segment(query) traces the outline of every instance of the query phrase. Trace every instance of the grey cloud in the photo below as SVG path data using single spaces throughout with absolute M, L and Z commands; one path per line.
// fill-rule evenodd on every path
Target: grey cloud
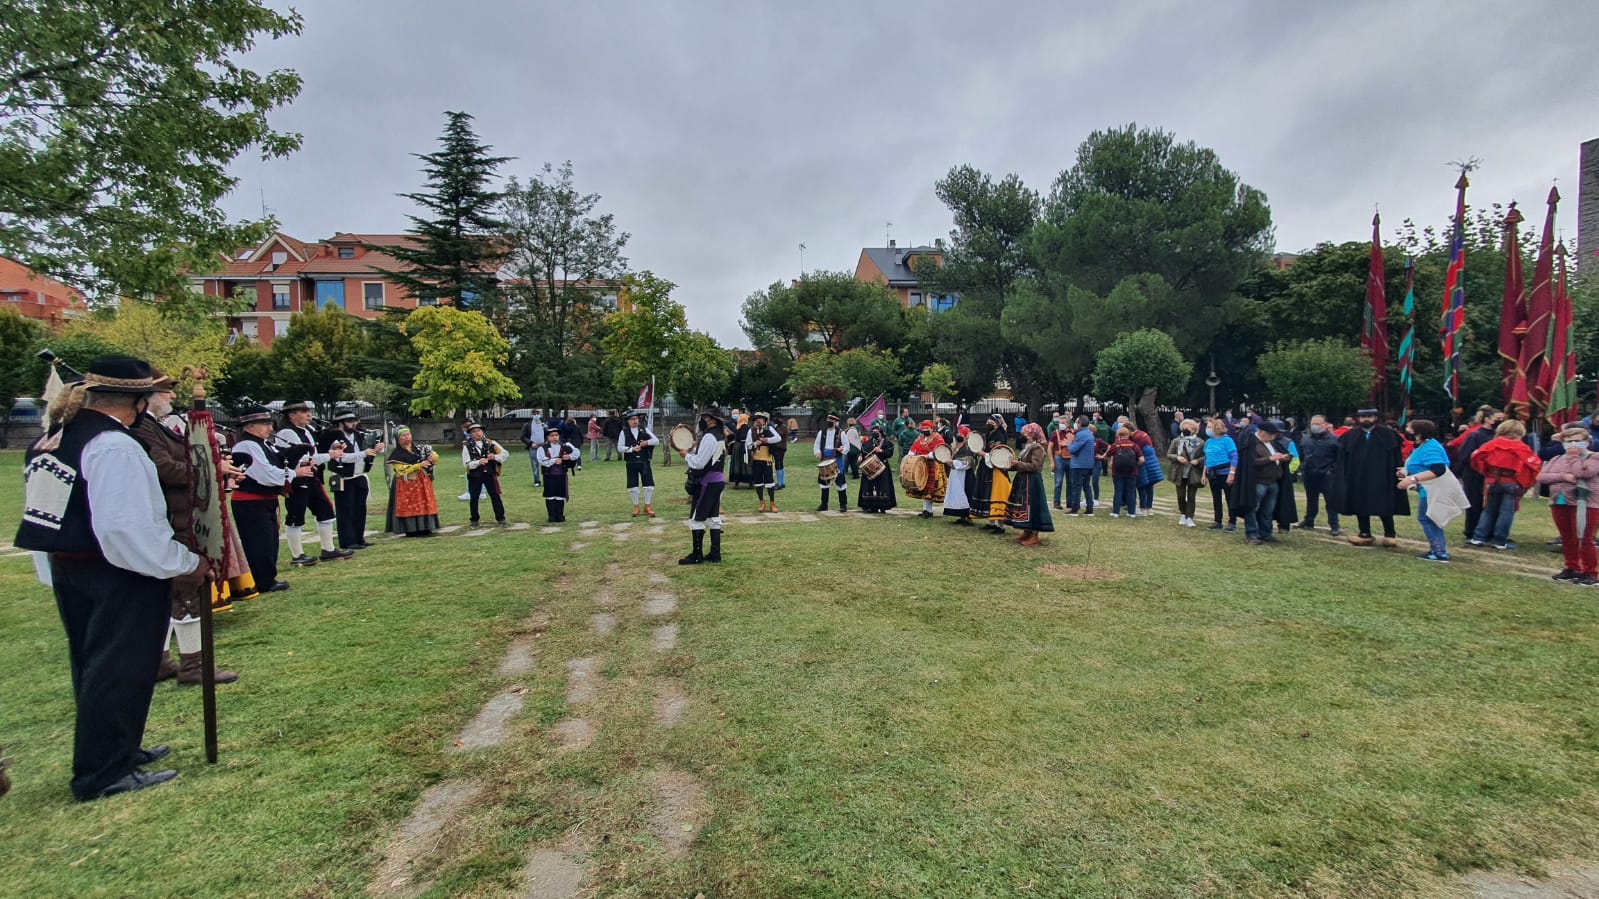
M 988 5 L 931 0 L 918 4 L 669 2 L 394 2 L 305 4 L 306 34 L 257 49 L 255 65 L 295 67 L 307 81 L 300 99 L 274 121 L 306 135 L 305 149 L 286 161 L 240 163 L 241 188 L 228 203 L 237 216 L 258 213 L 260 188 L 288 232 L 312 239 L 339 231 L 403 229 L 410 204 L 394 195 L 419 186 L 414 153 L 432 149 L 444 109 L 466 109 L 499 152 L 518 157 L 505 172 L 527 174 L 544 161 L 574 160 L 581 187 L 604 194 L 604 206 L 632 236 L 631 262 L 677 282 L 692 325 L 739 346 L 738 305 L 751 291 L 798 274 L 800 241 L 808 268 L 852 269 L 861 246 L 881 244 L 886 220 L 901 243 L 931 241 L 950 227 L 931 184 L 954 164 L 969 163 L 997 173 L 1015 172 L 1044 192 L 1090 131 L 1131 121 L 1164 126 L 1210 147 L 1271 199 L 1281 249 L 1365 237 L 1372 202 L 1381 201 L 1386 222 L 1441 223 L 1452 205 L 1450 159 L 1475 154 L 1487 163 L 1473 181 L 1476 201 L 1517 199 L 1535 207 L 1554 176 L 1571 185 L 1561 219 L 1574 235 L 1577 144 L 1599 131 L 1581 116 L 1592 108 L 1599 79 L 1584 62 L 1582 33 L 1597 33 L 1599 7 L 1581 0 L 1511 6 L 1479 0 L 1303 5 L 1250 0 L 1108 4 L 1035 0 Z

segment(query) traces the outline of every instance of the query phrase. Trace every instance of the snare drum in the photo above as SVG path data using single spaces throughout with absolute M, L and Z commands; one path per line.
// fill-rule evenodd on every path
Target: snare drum
M 941 464 L 947 465 L 952 464 L 953 454 L 950 448 L 947 444 L 941 444 L 932 449 L 932 457 Z
M 868 479 L 872 479 L 881 475 L 887 469 L 885 464 L 875 453 L 864 456 L 859 465 L 859 470 L 862 477 Z
M 693 428 L 685 423 L 680 423 L 672 428 L 669 434 L 670 445 L 682 455 L 686 455 L 694 450 L 697 444 L 697 436 Z
M 829 485 L 835 482 L 839 472 L 838 463 L 835 458 L 834 460 L 828 460 L 818 463 L 818 482 L 822 485 Z
M 992 468 L 1000 470 L 1007 470 L 1011 469 L 1015 460 L 1015 453 L 1008 445 L 998 444 L 988 452 L 988 459 Z

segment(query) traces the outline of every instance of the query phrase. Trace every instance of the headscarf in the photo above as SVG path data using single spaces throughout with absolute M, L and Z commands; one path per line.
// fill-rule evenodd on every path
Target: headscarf
M 968 437 L 971 432 L 970 426 L 962 424 L 958 429 L 958 436 L 962 438 Z
M 1042 427 L 1034 422 L 1028 422 L 1021 430 L 1021 434 L 1026 438 L 1040 442 L 1044 440 L 1045 435 Z

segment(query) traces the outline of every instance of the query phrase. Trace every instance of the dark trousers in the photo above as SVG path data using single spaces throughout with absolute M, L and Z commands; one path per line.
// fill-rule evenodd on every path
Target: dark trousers
M 1314 526 L 1322 499 L 1328 499 L 1327 520 L 1330 529 L 1339 529 L 1338 515 L 1331 505 L 1328 491 L 1330 487 L 1331 473 L 1318 473 L 1305 472 L 1303 478 L 1306 495 L 1306 513 L 1303 520 L 1308 526 Z
M 1480 541 L 1501 545 L 1509 543 L 1509 534 L 1517 511 L 1516 507 L 1522 492 L 1517 484 L 1510 482 L 1488 484 L 1483 510 L 1472 538 Z
M 1101 499 L 1100 483 L 1103 472 L 1103 461 L 1096 460 L 1091 477 L 1091 482 L 1093 499 L 1097 501 Z
M 335 519 L 335 509 L 324 485 L 318 478 L 310 481 L 299 481 L 294 485 L 285 501 L 285 524 L 289 527 L 299 527 L 305 524 L 305 513 L 309 507 L 317 522 Z
M 1462 516 L 1465 536 L 1468 540 L 1472 538 L 1479 524 L 1483 512 L 1485 497 L 1485 485 L 1480 483 L 1474 488 L 1463 483 L 1468 502 L 1468 508 Z
M 1264 540 L 1271 539 L 1280 485 L 1275 482 L 1270 483 L 1257 483 L 1254 488 L 1254 500 L 1250 509 L 1245 510 L 1244 519 L 1247 538 Z
M 277 582 L 277 564 L 279 549 L 277 512 L 278 506 L 276 500 L 233 500 L 232 509 L 240 541 L 256 587 L 263 592 Z
M 468 476 L 470 504 L 470 522 L 476 525 L 479 521 L 479 500 L 482 493 L 487 490 L 497 522 L 504 522 L 506 517 L 498 478 L 494 475 L 477 475 L 475 473 Z
M 1179 514 L 1185 517 L 1192 518 L 1196 510 L 1196 502 L 1199 486 L 1197 480 L 1176 481 L 1175 485 Z
M 1088 468 L 1068 468 L 1068 508 L 1072 511 L 1078 511 L 1085 508 L 1090 514 L 1093 510 L 1097 491 L 1092 490 L 1094 469 Z
M 342 480 L 340 489 L 334 492 L 334 499 L 340 548 L 350 548 L 363 543 L 367 517 L 367 506 L 369 495 L 369 482 L 367 477 Z
M 1218 468 L 1210 469 L 1207 473 L 1207 478 L 1212 498 L 1214 521 L 1217 525 L 1223 524 L 1223 514 L 1225 508 L 1229 522 L 1236 517 L 1231 510 L 1226 481 L 1228 473 L 1228 468 L 1224 466 Z
M 1137 487 L 1137 493 L 1140 509 L 1142 511 L 1148 511 L 1152 510 L 1155 485 L 1152 481 L 1151 483 L 1140 483 Z
M 1372 536 L 1371 525 L 1371 520 L 1373 516 L 1356 514 L 1359 536 Z M 1396 532 L 1393 515 L 1378 516 L 1382 527 L 1384 536 L 1391 538 L 1396 536 Z
M 1137 476 L 1113 476 L 1113 501 L 1111 510 L 1113 514 L 1123 510 L 1130 516 L 1136 515 L 1137 487 Z
M 161 642 L 168 626 L 171 603 L 171 582 L 142 576 L 101 561 L 51 559 L 51 569 L 57 605 L 67 635 L 71 675 L 76 706 L 72 790 L 77 799 L 88 799 L 135 770 L 156 678 Z

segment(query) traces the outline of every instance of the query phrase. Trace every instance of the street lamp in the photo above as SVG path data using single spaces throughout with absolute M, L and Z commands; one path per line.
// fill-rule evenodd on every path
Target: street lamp
M 1221 381 L 1214 368 L 1214 358 L 1212 355 L 1210 372 L 1205 382 L 1209 389 L 1210 409 L 1213 415 L 1218 413 L 1216 401 L 1216 388 L 1220 385 Z

